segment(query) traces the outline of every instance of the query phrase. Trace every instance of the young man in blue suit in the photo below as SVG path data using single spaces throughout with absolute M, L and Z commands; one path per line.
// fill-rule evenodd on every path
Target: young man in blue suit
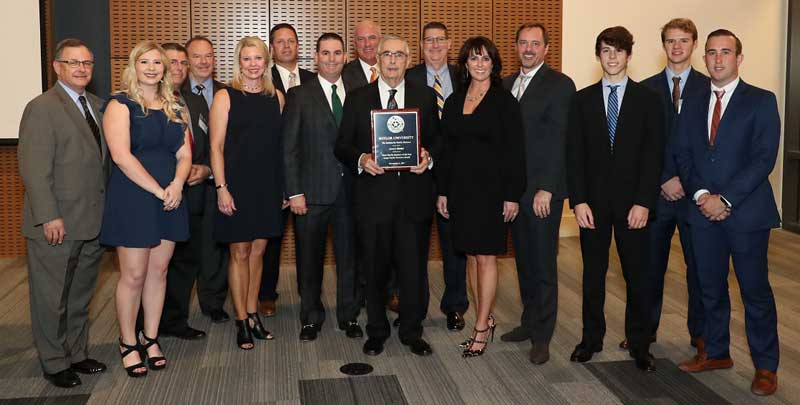
M 704 330 L 705 350 L 679 365 L 682 371 L 696 372 L 733 367 L 729 346 L 730 303 L 727 279 L 731 257 L 744 304 L 746 332 L 752 359 L 756 370 L 750 390 L 757 395 L 771 395 L 777 388 L 777 370 L 779 359 L 776 306 L 769 282 L 767 257 L 770 229 L 780 227 L 780 218 L 768 178 L 774 167 L 780 140 L 780 120 L 775 94 L 750 85 L 739 79 L 738 68 L 743 59 L 741 42 L 731 31 L 721 29 L 709 33 L 705 48 L 705 62 L 711 78 L 711 85 L 699 98 L 685 101 L 679 124 L 680 143 L 679 166 L 682 180 L 687 193 L 695 202 L 688 213 L 705 313 L 706 325 Z
M 688 290 L 688 303 L 687 324 L 692 345 L 702 350 L 703 342 L 702 335 L 704 323 L 702 302 L 699 289 L 690 231 L 686 216 L 688 204 L 684 187 L 679 177 L 676 161 L 677 150 L 676 137 L 676 125 L 684 100 L 697 98 L 709 88 L 709 78 L 692 68 L 691 57 L 697 46 L 697 28 L 691 20 L 684 18 L 674 18 L 664 25 L 661 32 L 661 40 L 667 59 L 667 67 L 641 83 L 658 93 L 663 103 L 666 145 L 660 183 L 660 194 L 656 204 L 655 216 L 649 227 L 650 242 L 648 271 L 652 300 L 649 307 L 649 315 L 651 323 L 650 338 L 654 343 L 660 320 L 663 301 L 664 279 L 668 264 L 672 238 L 677 226 L 684 257 Z M 629 349 L 628 339 L 619 344 L 622 349 Z M 626 332 L 630 331 L 626 322 Z

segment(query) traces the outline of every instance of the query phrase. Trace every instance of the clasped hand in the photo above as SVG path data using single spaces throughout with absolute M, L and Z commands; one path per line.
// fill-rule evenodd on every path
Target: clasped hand
M 721 221 L 727 219 L 731 214 L 731 209 L 721 200 L 721 195 L 707 193 L 700 196 L 696 202 L 702 214 L 710 221 Z
M 182 199 L 182 185 L 179 185 L 173 182 L 171 182 L 166 188 L 162 189 L 159 197 L 163 202 L 163 211 L 171 211 L 179 207 L 180 203 Z

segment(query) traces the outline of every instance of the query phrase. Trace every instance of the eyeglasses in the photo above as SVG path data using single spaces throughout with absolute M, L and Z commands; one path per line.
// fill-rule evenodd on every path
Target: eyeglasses
M 170 60 L 170 64 L 174 66 L 179 64 L 184 67 L 188 67 L 189 65 L 188 61 L 185 60 L 179 61 L 175 59 L 171 59 L 173 60 Z
M 448 37 L 424 37 L 423 42 L 427 44 L 440 43 L 446 42 L 448 39 Z
M 381 53 L 380 52 L 380 56 L 385 59 L 389 59 L 394 58 L 399 59 L 403 59 L 407 58 L 408 55 L 404 52 L 400 51 L 393 52 L 389 51 L 385 51 Z
M 90 69 L 94 66 L 95 62 L 91 60 L 86 60 L 82 61 L 76 60 L 56 60 L 56 62 L 67 64 L 70 68 L 78 68 L 82 64 L 85 68 Z

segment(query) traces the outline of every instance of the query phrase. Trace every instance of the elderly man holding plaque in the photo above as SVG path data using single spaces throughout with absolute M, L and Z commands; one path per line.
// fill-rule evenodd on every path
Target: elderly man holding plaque
M 402 343 L 410 347 L 412 353 L 423 356 L 432 354 L 431 346 L 422 338 L 422 321 L 425 317 L 428 293 L 426 245 L 429 239 L 428 228 L 433 212 L 430 208 L 434 201 L 433 181 L 430 170 L 440 148 L 436 97 L 432 89 L 405 81 L 404 76 L 410 59 L 408 43 L 399 37 L 386 35 L 382 38 L 378 48 L 380 79 L 348 93 L 335 150 L 336 157 L 357 174 L 354 186 L 354 207 L 358 235 L 366 279 L 366 294 L 368 321 L 366 328 L 368 339 L 363 347 L 364 354 L 377 355 L 383 351 L 385 342 L 391 332 L 385 309 L 386 284 L 390 267 L 396 267 L 401 296 L 399 336 Z

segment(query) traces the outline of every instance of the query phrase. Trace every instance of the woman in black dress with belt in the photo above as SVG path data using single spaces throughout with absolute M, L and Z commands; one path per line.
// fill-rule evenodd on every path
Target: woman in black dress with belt
M 284 103 L 283 95 L 274 87 L 268 70 L 269 52 L 265 43 L 257 37 L 244 37 L 237 44 L 234 56 L 234 77 L 229 88 L 216 92 L 210 113 L 211 165 L 216 184 L 219 210 L 215 219 L 214 237 L 217 241 L 229 244 L 230 256 L 228 271 L 229 285 L 236 315 L 237 345 L 243 350 L 253 349 L 253 337 L 268 340 L 274 338 L 263 326 L 257 312 L 258 294 L 262 272 L 263 256 L 269 238 L 281 236 L 283 230 L 282 209 L 283 203 L 283 172 L 281 138 L 282 122 L 281 113 Z
M 455 249 L 466 253 L 469 279 L 476 305 L 476 323 L 472 337 L 465 342 L 463 357 L 482 356 L 490 337 L 494 335 L 495 321 L 491 314 L 495 298 L 497 279 L 497 255 L 506 252 L 508 223 L 516 218 L 519 208 L 518 203 L 525 188 L 525 165 L 523 151 L 522 124 L 519 107 L 515 98 L 501 86 L 501 61 L 497 48 L 487 37 L 474 37 L 467 40 L 459 52 L 458 63 L 463 87 L 448 98 L 443 111 L 442 126 L 445 148 L 437 173 L 440 195 L 436 204 L 439 213 L 450 220 L 452 242 Z

